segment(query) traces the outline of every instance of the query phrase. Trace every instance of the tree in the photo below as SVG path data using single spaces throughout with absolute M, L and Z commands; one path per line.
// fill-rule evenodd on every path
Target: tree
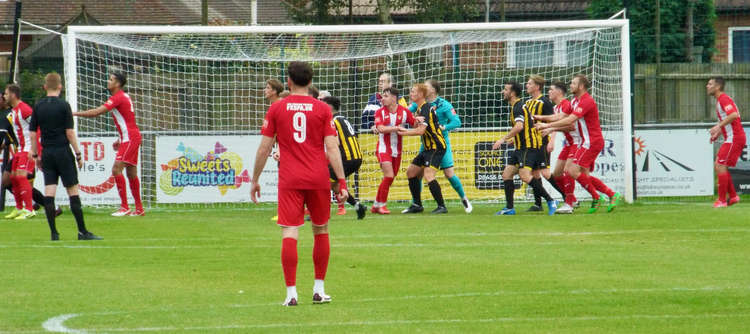
M 375 4 L 377 23 L 388 24 L 394 23 L 391 14 L 395 10 L 409 8 L 414 11 L 414 21 L 422 23 L 465 22 L 478 22 L 482 16 L 483 4 L 477 1 L 453 0 L 369 0 L 371 5 Z M 292 17 L 298 22 L 312 24 L 332 24 L 349 22 L 345 19 L 348 12 L 349 0 L 287 0 L 283 1 Z
M 713 23 L 716 17 L 713 0 L 678 1 L 660 0 L 660 29 L 661 45 L 659 50 L 662 62 L 687 62 L 691 57 L 687 54 L 691 48 L 686 45 L 688 26 L 692 24 L 695 32 L 693 46 L 702 47 L 701 57 L 704 62 L 710 62 L 711 56 L 714 51 L 715 33 Z M 639 1 L 629 0 L 627 4 L 627 15 L 630 20 L 635 59 L 636 63 L 651 63 L 656 62 L 656 32 L 655 25 L 656 1 Z M 607 18 L 626 7 L 623 0 L 592 0 L 588 10 L 591 17 L 595 19 L 602 19 Z M 687 21 L 689 7 L 693 5 L 693 22 Z

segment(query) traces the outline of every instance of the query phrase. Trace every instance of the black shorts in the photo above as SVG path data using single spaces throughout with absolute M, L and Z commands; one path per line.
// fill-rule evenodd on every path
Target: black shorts
M 347 177 L 359 170 L 362 163 L 362 159 L 355 159 L 357 160 L 342 161 L 345 177 Z M 331 166 L 328 166 L 329 170 L 330 180 L 333 181 L 337 181 L 337 178 Z
M 551 164 L 551 153 L 547 151 L 546 146 L 545 148 L 541 150 L 544 156 L 544 160 L 542 166 L 539 168 L 543 169 L 546 168 L 550 168 Z
M 62 146 L 60 147 L 46 147 L 42 152 L 42 171 L 44 175 L 44 179 L 45 185 L 57 185 L 59 179 L 62 179 L 63 186 L 67 188 L 78 184 L 76 160 L 69 146 Z
M 424 167 L 431 167 L 435 169 L 439 169 L 443 158 L 447 150 L 426 150 L 421 152 L 413 159 L 412 164 L 417 166 Z
M 521 168 L 525 167 L 534 170 L 544 168 L 548 165 L 545 162 L 544 152 L 539 149 L 523 149 L 519 150 L 515 150 L 511 152 L 508 161 L 508 165 L 515 165 Z

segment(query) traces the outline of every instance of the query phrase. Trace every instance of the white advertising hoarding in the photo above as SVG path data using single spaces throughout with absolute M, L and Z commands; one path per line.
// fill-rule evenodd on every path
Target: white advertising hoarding
M 638 196 L 692 196 L 713 195 L 714 184 L 713 169 L 713 145 L 709 140 L 709 135 L 705 129 L 678 129 L 674 130 L 640 130 L 635 132 L 635 140 L 634 147 L 636 158 L 636 183 Z
M 636 157 L 635 170 L 637 196 L 700 196 L 713 194 L 713 146 L 709 141 L 708 134 L 705 129 L 676 129 L 672 130 L 636 130 L 634 148 Z M 604 131 L 605 146 L 596 161 L 596 165 L 592 175 L 600 179 L 615 191 L 623 192 L 624 183 L 622 170 L 624 167 L 624 159 L 631 159 L 628 154 L 617 154 L 622 151 L 615 146 L 620 140 L 613 140 L 607 131 Z M 583 199 L 591 196 L 576 183 L 576 197 Z M 552 156 L 552 164 L 555 165 L 561 146 L 561 140 L 559 139 Z M 547 186 L 548 192 L 554 196 L 558 193 L 551 186 Z
M 254 136 L 157 136 L 156 141 L 156 153 L 157 203 L 199 203 L 244 202 L 250 201 L 250 181 L 256 153 L 262 137 L 257 135 Z M 276 161 L 269 157 L 260 179 L 261 191 L 260 200 L 266 202 L 277 202 L 278 167 Z
M 119 204 L 120 201 L 111 171 L 115 160 L 116 152 L 111 145 L 119 138 L 117 137 L 78 137 L 84 167 L 78 170 L 79 190 L 79 194 L 84 205 L 89 204 Z M 56 204 L 68 204 L 68 195 L 60 179 L 55 198 Z M 34 187 L 44 193 L 44 179 L 41 170 L 41 166 L 37 166 L 36 177 L 34 181 Z M 6 196 L 6 205 L 16 205 L 13 196 L 8 193 Z
M 613 132 L 603 131 L 603 136 L 605 140 L 605 145 L 596 160 L 594 170 L 591 174 L 601 180 L 614 191 L 623 193 L 625 189 L 624 170 L 625 166 L 624 159 L 631 159 L 629 155 L 623 153 L 621 141 L 622 132 Z M 560 152 L 562 148 L 562 140 L 565 137 L 559 134 L 556 137 L 556 144 L 554 150 L 551 155 L 551 168 L 554 170 Z M 584 190 L 580 185 L 576 183 L 575 194 L 578 199 L 585 199 L 590 198 L 589 193 Z M 548 193 L 554 197 L 560 198 L 560 194 L 550 185 L 546 182 L 543 182 Z

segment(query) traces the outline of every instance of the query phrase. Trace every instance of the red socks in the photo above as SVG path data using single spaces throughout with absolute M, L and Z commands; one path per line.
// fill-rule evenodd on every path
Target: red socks
M 376 198 L 376 202 L 382 203 L 386 203 L 390 187 L 393 182 L 394 178 L 388 177 L 384 177 L 378 189 L 378 190 Z
M 281 261 L 285 280 L 286 286 L 296 286 L 296 273 L 298 261 L 297 248 L 297 240 L 292 238 L 285 238 L 282 240 L 281 257 Z M 316 271 L 317 273 L 317 266 Z
M 717 175 L 718 181 L 718 197 L 719 201 L 724 202 L 726 202 L 726 196 L 731 180 L 730 173 L 726 172 Z
M 13 188 L 14 197 L 16 201 L 16 209 L 25 209 L 33 212 L 32 197 L 32 188 L 30 183 L 26 176 L 11 176 L 11 180 Z
M 728 172 L 727 175 L 727 179 L 728 185 L 727 183 L 728 188 L 729 198 L 730 199 L 737 196 L 737 195 L 731 176 Z
M 585 189 L 590 193 L 593 199 L 598 200 L 600 196 L 597 192 L 596 188 L 592 185 L 590 177 L 584 173 L 581 173 L 577 179 L 576 179 L 583 187 Z
M 16 207 L 17 211 L 23 209 L 23 201 L 21 197 L 21 191 L 22 193 L 21 185 L 19 185 L 16 177 L 12 175 L 11 174 L 10 179 L 12 186 L 12 193 L 14 197 Z
M 135 207 L 137 211 L 143 211 L 143 208 L 141 200 L 140 189 L 140 182 L 138 177 L 134 177 L 136 178 L 129 178 L 129 184 L 135 203 Z
M 284 238 L 282 241 L 281 256 L 281 260 L 286 286 L 296 286 L 296 274 L 298 262 L 297 244 L 297 240 L 292 238 Z M 330 254 L 330 243 L 328 234 L 319 234 L 314 236 L 313 258 L 315 274 L 315 279 L 324 280 L 327 270 Z
M 330 254 L 330 247 L 329 234 L 318 234 L 314 236 L 313 259 L 315 274 L 315 279 L 320 280 L 324 280 L 327 270 Z
M 560 176 L 556 177 L 555 181 L 556 181 L 558 185 L 562 188 L 565 194 L 565 200 L 564 198 L 565 203 L 570 204 L 568 205 L 573 205 L 576 200 L 577 200 L 574 194 L 575 188 L 575 180 L 566 173 L 564 173 Z
M 129 208 L 127 200 L 127 191 L 125 187 L 125 177 L 121 174 L 117 175 L 114 175 L 116 185 L 119 196 L 121 200 L 121 208 L 128 209 L 130 209 Z
M 589 175 L 592 184 L 598 191 L 606 194 L 610 198 L 614 196 L 614 192 L 599 179 L 593 176 Z

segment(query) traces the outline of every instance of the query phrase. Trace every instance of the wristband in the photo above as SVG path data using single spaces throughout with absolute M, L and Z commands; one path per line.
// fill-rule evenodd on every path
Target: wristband
M 340 179 L 338 179 L 339 190 L 339 194 L 342 190 L 347 190 L 346 179 L 342 178 Z

